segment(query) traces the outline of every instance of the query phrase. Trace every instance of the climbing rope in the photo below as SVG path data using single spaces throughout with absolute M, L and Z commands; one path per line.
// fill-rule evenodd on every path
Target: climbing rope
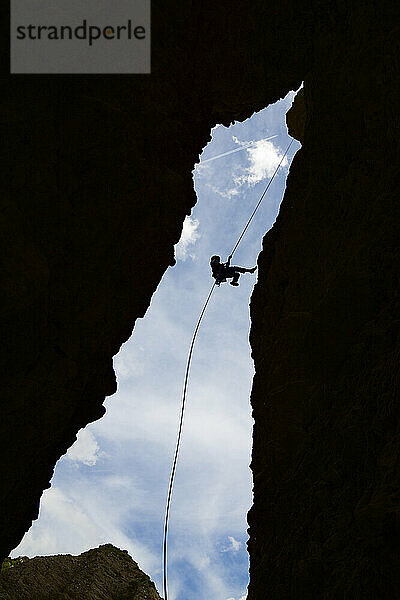
M 258 202 L 246 224 L 235 245 L 230 255 L 231 259 L 247 230 L 259 207 L 273 180 L 289 150 L 295 139 L 292 139 L 281 159 L 272 176 L 266 187 L 263 192 Z
M 189 373 L 193 350 L 198 331 L 202 320 L 216 284 L 214 283 L 209 293 L 198 320 L 192 339 L 187 362 L 184 383 L 181 409 L 179 426 L 177 440 L 169 485 L 165 518 L 163 550 L 163 574 L 164 600 L 167 600 L 167 539 L 170 505 L 174 480 L 178 456 L 182 432 L 184 412 L 186 400 L 186 395 Z
M 163 551 L 163 580 L 164 600 L 168 600 L 167 587 L 167 548 L 168 528 L 170 508 L 172 494 L 176 469 L 182 434 L 184 413 L 185 409 L 189 374 L 192 358 L 194 346 L 201 323 L 214 290 L 216 286 L 216 282 L 214 282 L 204 304 L 197 322 L 191 342 L 186 367 L 182 397 L 180 418 L 177 439 L 172 467 L 169 484 L 166 507 L 164 528 Z M 294 140 L 292 139 L 281 159 L 265 189 L 232 250 L 229 258 L 232 258 L 243 237 L 256 213 L 276 174 L 291 146 Z

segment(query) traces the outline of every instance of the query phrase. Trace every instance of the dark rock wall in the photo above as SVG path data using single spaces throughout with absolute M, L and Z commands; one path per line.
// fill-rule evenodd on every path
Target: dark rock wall
M 1 279 L 0 314 L 2 326 L 1 383 L 2 387 L 0 555 L 6 556 L 18 543 L 37 514 L 40 495 L 49 484 L 55 462 L 73 442 L 79 428 L 103 415 L 103 398 L 116 390 L 111 358 L 131 334 L 135 319 L 144 315 L 163 272 L 173 261 L 173 244 L 178 241 L 184 218 L 195 202 L 191 171 L 203 146 L 207 143 L 214 123 L 242 119 L 299 86 L 302 76 L 292 65 L 288 71 L 268 73 L 270 46 L 276 56 L 281 52 L 262 31 L 266 17 L 264 4 L 221 3 L 180 1 L 164 5 L 152 2 L 152 74 L 148 76 L 50 76 L 16 75 L 6 78 L 1 115 L 9 130 L 7 141 L 8 172 L 1 200 Z M 303 55 L 298 41 L 298 62 Z
M 20 564 L 3 570 L 0 579 L 0 600 L 161 600 L 153 583 L 139 568 L 126 551 L 121 551 L 110 544 L 106 544 L 77 556 L 67 555 L 43 556 L 21 560 Z
M 152 4 L 152 76 L 13 76 L 6 79 L 1 116 L 10 127 L 8 146 L 9 169 L 0 203 L 2 360 L 0 553 L 4 556 L 15 547 L 37 514 L 39 498 L 50 479 L 55 462 L 73 442 L 78 429 L 103 414 L 103 398 L 116 390 L 111 358 L 131 333 L 136 318 L 143 316 L 164 270 L 173 262 L 173 244 L 178 241 L 183 220 L 195 202 L 190 172 L 215 123 L 245 118 L 305 83 L 305 118 L 303 146 L 293 164 L 280 217 L 264 243 L 257 286 L 252 303 L 252 342 L 256 371 L 252 400 L 255 417 L 254 451 L 255 505 L 250 514 L 251 598 L 356 597 L 371 592 L 371 580 L 385 582 L 395 536 L 384 546 L 385 533 L 394 529 L 395 451 L 396 322 L 395 315 L 397 212 L 394 191 L 398 115 L 396 111 L 396 5 L 373 2 L 327 1 L 183 2 Z
M 255 421 L 252 466 L 254 478 L 254 505 L 249 513 L 251 570 L 249 599 L 356 599 L 398 598 L 400 594 L 399 460 L 400 456 L 399 407 L 399 212 L 397 179 L 398 143 L 393 98 L 399 94 L 393 66 L 395 62 L 395 20 L 370 4 L 357 9 L 349 3 L 337 21 L 339 28 L 315 38 L 315 62 L 305 79 L 304 96 L 288 115 L 289 130 L 302 136 L 303 145 L 290 169 L 285 196 L 275 227 L 265 236 L 259 262 L 259 278 L 251 301 L 251 341 L 256 371 L 252 394 Z

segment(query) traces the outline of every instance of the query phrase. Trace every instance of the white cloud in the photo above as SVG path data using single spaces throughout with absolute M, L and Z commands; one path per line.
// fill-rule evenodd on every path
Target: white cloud
M 125 534 L 121 529 L 120 523 L 121 515 L 115 502 L 111 504 L 103 494 L 100 498 L 94 491 L 85 487 L 81 490 L 79 486 L 72 488 L 68 492 L 54 486 L 44 492 L 41 498 L 39 520 L 35 522 L 18 547 L 10 554 L 14 557 L 24 555 L 30 557 L 66 553 L 77 554 L 105 543 L 111 543 L 122 549 L 127 549 L 129 553 L 145 572 L 157 571 L 159 559 L 149 550 L 148 546 Z
M 235 185 L 220 189 L 219 187 L 209 182 L 205 185 L 215 193 L 229 200 L 238 195 L 242 186 L 252 187 L 261 181 L 272 177 L 283 156 L 281 150 L 270 141 L 272 136 L 260 140 L 240 141 L 236 136 L 232 136 L 233 141 L 238 145 L 238 148 L 205 160 L 204 162 L 210 161 L 215 159 L 241 150 L 246 151 L 248 166 L 241 164 L 235 168 L 231 176 Z M 285 155 L 280 166 L 285 167 L 289 162 Z
M 242 545 L 242 543 L 234 538 L 233 536 L 228 536 L 228 538 L 230 542 L 230 544 L 221 551 L 224 552 L 233 552 L 235 553 L 239 551 Z
M 282 158 L 283 154 L 273 143 L 265 139 L 254 142 L 253 146 L 247 148 L 247 153 L 250 164 L 243 172 L 233 177 L 236 185 L 240 186 L 246 184 L 252 186 L 265 179 L 272 177 Z M 281 164 L 281 167 L 287 166 L 288 162 L 286 155 Z M 241 142 L 234 137 L 236 143 L 243 145 L 249 142 Z
M 104 482 L 108 487 L 115 488 L 122 488 L 130 490 L 132 485 L 132 481 L 130 477 L 126 476 L 116 475 L 111 475 L 113 476 L 108 476 L 104 478 Z
M 195 256 L 189 252 L 189 248 L 195 244 L 200 235 L 198 232 L 199 222 L 197 219 L 193 219 L 189 216 L 187 216 L 184 221 L 181 238 L 175 248 L 176 256 L 177 260 L 185 260 L 189 257 L 193 259 Z
M 81 429 L 78 434 L 76 442 L 70 447 L 66 454 L 66 458 L 70 459 L 71 461 L 80 462 L 88 466 L 94 466 L 101 454 L 99 446 L 93 434 L 87 429 Z
M 234 196 L 238 195 L 239 191 L 236 187 L 224 190 L 222 188 L 222 190 L 215 186 L 210 184 L 206 184 L 208 188 L 212 190 L 215 193 L 223 197 L 223 198 L 230 199 Z
M 144 376 L 145 366 L 142 357 L 143 351 L 143 347 L 135 348 L 129 352 L 120 352 L 113 358 L 113 364 L 118 381 L 126 380 L 132 378 Z

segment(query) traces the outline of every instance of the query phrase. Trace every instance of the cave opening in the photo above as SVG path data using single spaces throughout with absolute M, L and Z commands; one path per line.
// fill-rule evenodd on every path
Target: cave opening
M 184 223 L 181 240 L 176 248 L 177 265 L 165 273 L 145 317 L 137 322 L 133 335 L 114 359 L 119 391 L 105 401 L 106 415 L 80 432 L 77 441 L 57 464 L 51 488 L 43 493 L 39 517 L 12 555 L 32 556 L 65 553 L 77 554 L 106 542 L 127 550 L 162 592 L 161 553 L 165 498 L 175 441 L 184 364 L 195 321 L 211 283 L 209 261 L 211 255 L 219 253 L 224 261 L 288 144 L 285 115 L 295 97 L 292 91 L 281 101 L 229 127 L 217 125 L 192 174 L 198 202 Z M 169 597 L 175 600 L 192 599 L 244 600 L 248 583 L 247 525 L 246 515 L 252 503 L 252 481 L 250 469 L 252 430 L 250 399 L 253 369 L 249 343 L 249 300 L 258 273 L 241 275 L 239 288 L 224 284 L 219 288 L 209 308 L 197 343 L 190 381 L 188 407 L 171 512 L 169 532 Z M 235 257 L 234 263 L 250 267 L 256 264 L 263 237 L 275 221 L 283 194 L 289 165 L 300 144 L 295 142 Z

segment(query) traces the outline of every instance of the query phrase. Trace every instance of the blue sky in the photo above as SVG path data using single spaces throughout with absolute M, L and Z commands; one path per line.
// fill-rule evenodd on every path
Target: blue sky
M 209 257 L 217 252 L 225 261 L 290 141 L 285 124 L 285 113 L 290 108 L 294 94 L 290 93 L 285 99 L 228 128 L 218 125 L 193 172 L 198 203 L 185 222 L 181 240 L 176 249 L 177 265 L 166 272 L 143 319 L 137 321 L 133 335 L 114 359 L 118 382 L 118 392 L 106 400 L 106 415 L 80 432 L 76 443 L 57 464 L 51 488 L 43 493 L 39 517 L 12 555 L 76 554 L 108 542 L 128 551 L 155 583 L 162 595 L 162 538 L 166 496 L 176 436 L 187 351 L 200 310 L 213 282 L 210 276 Z M 169 600 L 245 600 L 248 581 L 247 529 L 246 514 L 252 503 L 252 485 L 250 467 L 252 421 L 249 401 L 253 372 L 249 343 L 249 300 L 257 276 L 243 274 L 238 289 L 226 284 L 215 290 L 197 339 L 191 372 L 182 443 L 172 502 L 169 529 Z M 289 165 L 300 144 L 294 142 L 232 262 L 250 267 L 256 264 L 263 236 L 275 220 L 283 194 Z

